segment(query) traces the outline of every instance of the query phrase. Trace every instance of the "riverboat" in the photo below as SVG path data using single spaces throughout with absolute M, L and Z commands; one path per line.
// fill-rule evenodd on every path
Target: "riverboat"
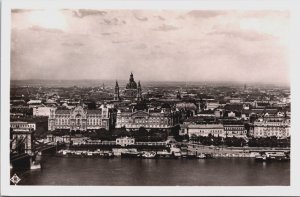
M 266 153 L 268 159 L 269 158 L 270 160 L 283 161 L 288 161 L 290 160 L 288 156 L 283 152 L 272 152 L 274 153 L 270 152 L 272 153 Z
M 63 150 L 59 150 L 57 156 L 66 157 L 82 157 L 99 158 L 113 158 L 114 156 L 114 154 L 110 151 L 104 151 L 104 152 L 99 150 L 93 151 L 77 151 Z
M 170 152 L 164 151 L 158 151 L 157 153 L 157 157 L 163 159 L 168 159 L 172 158 L 172 154 Z
M 157 157 L 157 154 L 154 152 L 144 152 L 146 153 L 142 154 L 142 158 L 148 159 L 152 159 Z
M 208 153 L 202 153 L 198 155 L 197 158 L 200 159 L 214 159 L 213 155 Z
M 255 161 L 259 161 L 259 162 L 263 161 L 267 161 L 267 156 L 265 155 L 258 155 L 256 156 L 255 157 Z
M 201 159 L 205 159 L 206 158 L 205 154 L 202 153 L 196 156 L 198 157 L 196 158 Z
M 175 158 L 180 158 L 182 156 L 181 152 L 173 152 L 173 155 L 171 155 Z
M 187 153 L 181 153 L 181 158 L 187 158 L 187 156 L 188 158 Z
M 266 152 L 265 154 L 259 155 L 255 157 L 255 160 L 258 161 L 289 161 L 290 159 L 285 153 L 281 152 Z
M 141 157 L 141 154 L 139 152 L 133 151 L 125 151 L 127 152 L 122 152 L 121 154 L 121 158 L 137 158 Z
M 196 155 L 194 154 L 187 154 L 186 158 L 189 159 L 196 159 Z
M 115 155 L 111 152 L 104 152 L 103 154 L 103 158 L 113 158 L 114 156 Z

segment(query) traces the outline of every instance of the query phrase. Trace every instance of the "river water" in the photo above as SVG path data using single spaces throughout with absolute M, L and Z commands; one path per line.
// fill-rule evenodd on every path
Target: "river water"
M 177 185 L 186 186 L 249 186 L 272 185 L 290 185 L 290 162 L 270 162 L 266 163 L 253 161 L 255 159 L 245 158 L 221 158 L 209 160 L 169 159 L 124 159 L 119 158 L 109 159 L 78 158 L 44 157 L 42 163 L 42 168 L 38 170 L 30 170 L 16 173 L 22 179 L 18 185 L 79 185 L 86 186 L 91 185 L 100 186 L 104 185 L 117 186 L 173 186 Z

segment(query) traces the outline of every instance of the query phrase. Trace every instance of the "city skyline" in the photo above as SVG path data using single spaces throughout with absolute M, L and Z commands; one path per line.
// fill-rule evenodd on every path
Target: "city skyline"
M 205 81 L 258 82 L 284 84 L 289 84 L 289 72 L 287 55 L 288 43 L 288 31 L 289 13 L 284 11 L 208 11 L 204 10 L 174 11 L 123 10 L 12 10 L 12 19 L 11 80 L 43 79 L 64 80 L 114 80 L 127 80 L 128 74 L 132 71 L 138 80 L 149 81 L 184 81 L 197 82 Z

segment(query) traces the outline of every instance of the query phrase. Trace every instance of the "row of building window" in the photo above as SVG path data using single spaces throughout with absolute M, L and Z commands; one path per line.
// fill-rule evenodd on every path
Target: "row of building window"
M 35 125 L 27 124 L 12 124 L 11 127 L 14 128 L 35 128 Z
M 258 132 L 253 136 L 288 136 L 288 133 L 282 132 L 267 132 L 269 133 L 265 132 Z
M 199 133 L 203 134 L 206 133 L 221 134 L 225 133 L 224 132 L 223 130 L 199 130 L 197 131 L 190 131 L 190 133 L 196 133 L 194 134 Z
M 163 123 L 168 124 L 168 120 L 166 119 L 167 120 L 163 120 L 159 121 L 161 120 L 154 121 L 148 120 L 150 121 L 146 120 L 134 120 L 136 121 L 125 119 L 127 120 L 122 120 L 117 122 L 128 123 L 133 123 L 131 122 L 138 123 Z
M 246 128 L 242 127 L 233 127 L 235 128 L 229 127 L 224 127 L 224 130 L 243 130 Z
M 116 142 L 119 143 L 134 143 L 134 140 L 133 139 L 129 140 L 123 140 L 117 139 Z
M 263 122 L 261 123 L 255 123 L 255 125 L 260 126 L 286 126 L 290 124 L 287 123 L 283 123 L 285 122 L 277 123 L 267 122 Z
M 248 132 L 244 130 L 245 131 L 234 131 L 226 132 L 227 134 L 231 133 L 229 134 L 237 134 L 241 133 L 242 134 L 246 134 Z
M 260 131 L 271 131 L 269 130 L 274 131 L 272 130 L 278 131 L 282 131 L 286 130 L 286 128 L 278 127 L 270 127 L 268 128 L 265 127 L 261 128 L 255 128 L 256 132 L 257 130 Z
M 159 128 L 164 128 L 169 126 L 167 125 L 157 125 L 149 124 L 151 125 L 147 124 L 148 125 L 142 124 L 126 124 L 124 125 L 119 125 L 119 127 L 132 128 L 148 127 Z
M 58 125 L 68 125 L 70 124 L 70 120 L 68 119 L 56 119 L 55 124 Z M 97 125 L 101 124 L 101 120 L 99 119 L 88 119 L 87 122 L 88 125 Z M 76 120 L 76 124 L 82 124 L 82 121 L 78 119 Z
M 51 117 L 56 118 L 73 118 L 76 116 L 66 115 L 55 115 L 55 117 L 53 116 Z M 86 118 L 98 118 L 102 116 L 101 114 L 89 114 L 91 115 L 86 115 Z M 104 117 L 107 117 L 107 115 L 104 115 Z M 83 118 L 85 118 L 84 116 Z
M 156 117 L 146 118 L 144 117 L 139 119 L 144 119 L 148 120 L 146 119 L 154 121 L 155 120 L 163 120 L 163 119 L 167 120 L 167 118 L 161 117 Z M 121 117 L 122 120 L 133 119 L 135 118 L 124 117 Z M 120 119 L 120 117 L 117 118 Z

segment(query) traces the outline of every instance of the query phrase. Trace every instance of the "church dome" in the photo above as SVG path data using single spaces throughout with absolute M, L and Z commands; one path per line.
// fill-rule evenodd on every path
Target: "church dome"
M 127 83 L 126 88 L 127 89 L 137 89 L 137 84 L 134 80 L 133 74 L 131 73 L 129 81 L 129 83 Z

